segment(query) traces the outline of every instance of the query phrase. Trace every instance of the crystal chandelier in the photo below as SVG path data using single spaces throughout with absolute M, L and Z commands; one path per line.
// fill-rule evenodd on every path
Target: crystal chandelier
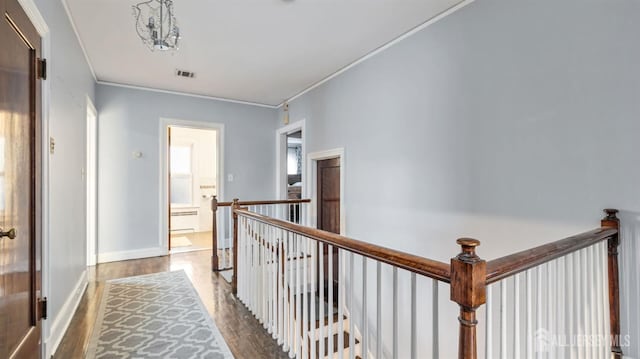
M 180 37 L 180 33 L 175 18 L 172 0 L 149 0 L 137 4 L 133 6 L 133 15 L 136 20 L 136 30 L 138 35 L 151 51 L 160 50 L 160 51 L 173 50 L 177 50 Z

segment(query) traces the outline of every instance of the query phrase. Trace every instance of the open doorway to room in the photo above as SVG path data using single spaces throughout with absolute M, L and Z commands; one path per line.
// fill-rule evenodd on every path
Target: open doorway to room
M 218 194 L 219 167 L 218 162 L 219 140 L 218 130 L 176 126 L 168 126 L 168 171 L 167 175 L 169 204 L 168 209 L 168 237 L 169 249 L 171 253 L 199 250 L 210 250 L 212 246 L 213 215 L 211 209 L 211 199 Z
M 276 190 L 278 199 L 300 199 L 306 196 L 304 183 L 305 179 L 305 119 L 292 124 L 279 129 L 276 133 L 277 159 L 277 177 L 276 182 L 277 186 Z M 295 222 L 299 222 L 302 214 L 299 206 L 291 206 L 288 220 Z

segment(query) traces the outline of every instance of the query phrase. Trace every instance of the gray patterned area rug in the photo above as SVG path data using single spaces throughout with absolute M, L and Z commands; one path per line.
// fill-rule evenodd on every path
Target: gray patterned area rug
M 130 358 L 185 358 L 222 359 L 233 358 L 229 349 L 184 271 L 174 271 L 107 281 L 99 311 L 87 352 L 86 358 L 92 359 L 97 358 L 119 359 Z

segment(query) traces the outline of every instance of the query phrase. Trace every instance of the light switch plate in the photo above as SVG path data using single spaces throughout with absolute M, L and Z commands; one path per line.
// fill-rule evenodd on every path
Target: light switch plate
M 228 182 L 233 182 L 234 180 L 234 175 L 232 174 L 228 174 L 227 177 Z

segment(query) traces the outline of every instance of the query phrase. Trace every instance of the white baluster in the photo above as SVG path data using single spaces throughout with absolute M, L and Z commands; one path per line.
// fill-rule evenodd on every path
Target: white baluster
M 535 342 L 534 333 L 543 327 L 542 318 L 543 307 L 542 298 L 542 265 L 537 266 L 536 281 L 536 323 L 534 327 L 534 331 L 529 339 L 531 341 L 532 353 L 535 349 Z M 542 351 L 538 351 L 536 356 L 541 359 L 543 352 Z
M 498 283 L 500 283 L 501 298 L 500 305 L 500 318 L 501 322 L 500 329 L 500 359 L 507 359 L 507 349 L 508 351 L 507 342 L 507 281 L 508 280 L 504 279 Z
M 580 291 L 577 290 L 579 287 L 576 279 L 576 267 L 577 261 L 576 254 L 575 252 L 568 255 L 570 267 L 569 277 L 567 279 L 569 283 L 569 300 L 567 303 L 567 308 L 570 313 L 568 327 L 569 329 L 567 334 L 569 335 L 568 339 L 571 340 L 577 333 L 577 327 L 576 322 L 579 315 L 576 308 L 575 301 L 580 297 L 576 294 Z M 568 349 L 570 358 L 576 358 L 576 348 L 572 344 Z
M 432 313 L 433 318 L 432 325 L 433 336 L 432 343 L 432 358 L 440 358 L 439 351 L 439 292 L 439 281 L 431 278 L 433 291 L 432 296 L 433 300 L 432 305 Z
M 225 238 L 226 243 L 224 251 L 225 260 L 227 264 L 227 267 L 234 267 L 232 252 L 233 254 L 233 233 L 234 229 L 233 224 L 233 215 L 231 207 L 227 207 L 228 219 L 228 229 L 227 234 Z M 245 235 L 246 237 L 246 232 Z
M 566 274 L 565 269 L 565 257 L 560 257 L 556 263 L 556 279 L 555 314 L 556 332 L 557 338 L 559 338 L 566 333 L 565 324 L 564 307 L 562 306 L 566 303 L 565 288 L 565 278 Z M 556 345 L 553 351 L 555 357 L 562 358 L 563 354 L 562 349 L 560 345 Z
M 302 293 L 303 303 L 303 318 L 302 322 L 303 326 L 302 331 L 302 350 L 303 358 L 307 359 L 309 357 L 308 350 L 308 343 L 309 313 L 309 292 L 308 283 L 309 279 L 308 274 L 308 241 L 306 237 L 302 237 L 301 241 L 303 256 L 302 264 L 303 266 L 303 289 Z
M 399 346 L 398 331 L 398 271 L 397 267 L 393 267 L 393 309 L 392 313 L 393 319 L 393 338 L 392 336 L 393 344 L 393 358 L 398 359 L 398 350 Z
M 486 286 L 486 306 L 485 310 L 486 316 L 485 315 L 486 327 L 486 333 L 485 338 L 486 342 L 485 347 L 485 358 L 489 359 L 493 358 L 493 349 L 492 336 L 493 332 L 492 319 L 492 285 Z
M 595 291 L 596 307 L 597 307 L 595 315 L 596 319 L 596 329 L 594 334 L 598 336 L 598 340 L 602 340 L 605 336 L 603 325 L 603 312 L 604 306 L 602 292 L 606 290 L 603 284 L 603 279 L 601 274 L 603 269 L 602 262 L 602 243 L 599 243 L 594 246 L 594 266 L 595 274 L 594 274 L 596 286 Z M 607 356 L 602 349 L 606 345 L 600 345 L 596 350 L 596 358 Z
M 531 359 L 533 356 L 532 340 L 533 334 L 532 304 L 532 270 L 527 270 L 525 275 L 526 285 L 526 296 L 525 300 L 526 304 L 526 336 L 525 340 L 526 356 L 527 359 Z
M 283 326 L 282 330 L 283 340 L 283 351 L 288 352 L 290 344 L 289 325 L 289 278 L 288 255 L 288 231 L 283 230 L 282 235 L 281 254 L 282 256 L 280 261 L 283 269 L 281 273 L 282 279 L 281 293 L 282 301 L 282 318 Z
M 597 321 L 598 315 L 597 292 L 596 291 L 598 286 L 597 282 L 597 265 L 595 261 L 594 253 L 597 249 L 597 245 L 588 247 L 588 280 L 593 284 L 589 286 L 589 294 L 588 299 L 590 304 L 589 309 L 590 329 L 588 334 L 592 340 L 597 340 L 598 329 L 598 325 Z M 599 358 L 597 351 L 597 345 L 591 343 L 590 347 L 591 353 L 591 357 L 595 359 Z M 595 302 L 592 300 L 595 299 Z
M 516 274 L 514 277 L 514 358 L 520 358 L 520 353 L 521 347 L 520 340 L 521 339 L 520 324 L 520 274 Z
M 334 260 L 339 260 L 333 256 L 333 246 L 328 245 L 328 261 L 327 265 L 329 278 L 328 279 L 328 303 L 330 303 L 329 308 L 331 308 L 331 314 L 328 321 L 328 355 L 330 352 L 330 357 L 333 358 L 334 356 L 334 334 L 333 330 L 334 318 L 334 277 Z M 340 333 L 339 329 L 337 333 Z
M 362 352 L 360 356 L 365 359 L 368 358 L 368 313 L 367 309 L 368 304 L 367 281 L 367 261 L 366 257 L 362 256 L 362 276 L 363 280 L 362 291 L 362 310 L 361 331 L 362 335 L 361 342 L 361 350 Z
M 555 280 L 554 273 L 557 277 L 558 273 L 555 269 L 558 263 L 558 259 L 551 262 L 546 265 L 547 273 L 546 271 L 547 277 L 546 276 L 547 285 L 547 295 L 546 302 L 547 310 L 546 327 L 549 332 L 555 334 L 557 338 L 557 333 L 558 332 L 554 333 L 553 329 L 554 325 L 553 318 L 555 318 L 554 308 L 553 303 L 553 298 L 555 293 Z M 548 347 L 548 359 L 554 359 L 554 347 Z
M 602 246 L 601 253 L 602 253 L 601 260 L 601 264 L 602 268 L 601 275 L 603 285 L 603 289 L 601 293 L 603 304 L 603 334 L 610 335 L 610 314 L 608 306 L 609 301 L 608 282 L 608 245 L 607 241 L 603 241 L 601 245 Z M 611 341 L 605 341 L 604 350 L 605 356 L 609 356 L 611 352 Z M 615 338 L 616 340 L 621 338 Z
M 314 240 L 307 239 L 308 243 L 309 253 L 311 255 L 309 269 L 310 273 L 309 280 L 309 294 L 311 307 L 310 312 L 310 332 L 309 337 L 310 347 L 310 358 L 315 359 L 316 355 L 316 328 L 318 321 L 317 322 L 316 302 L 317 276 L 315 272 L 317 265 L 317 244 Z M 314 287 L 314 282 L 316 286 Z
M 416 283 L 416 274 L 411 272 L 411 322 L 410 353 L 411 359 L 417 359 L 417 314 Z
M 354 279 L 354 273 L 355 269 L 354 260 L 354 254 L 350 252 L 348 253 L 349 257 L 349 286 L 350 288 L 349 303 L 349 355 L 350 359 L 355 359 L 355 318 L 354 299 L 356 291 L 356 287 Z
M 285 342 L 284 327 L 284 323 L 285 317 L 284 312 L 285 308 L 284 301 L 284 289 L 286 288 L 284 282 L 284 265 L 283 261 L 284 255 L 283 245 L 284 237 L 282 229 L 278 229 L 277 246 L 277 284 L 277 299 L 278 303 L 277 310 L 278 343 L 278 344 L 283 346 Z
M 325 316 L 324 280 L 325 280 L 324 275 L 325 268 L 324 263 L 325 260 L 324 255 L 324 244 L 318 241 L 318 277 L 319 277 L 317 286 L 319 293 L 319 327 L 318 343 L 319 349 L 319 358 L 321 359 L 325 357 L 325 339 L 326 337 L 325 332 L 326 326 L 332 324 L 332 319 L 327 320 L 324 318 L 331 318 L 328 312 L 326 317 Z
M 288 318 L 289 322 L 288 330 L 289 336 L 289 358 L 294 358 L 296 351 L 295 347 L 297 342 L 295 336 L 296 330 L 294 309 L 295 311 L 295 289 L 294 280 L 295 260 L 294 262 L 295 255 L 293 248 L 293 243 L 295 239 L 294 234 L 290 232 L 287 232 L 288 238 L 288 249 L 286 261 L 288 262 L 289 284 L 288 290 L 289 312 Z
M 376 265 L 376 322 L 376 351 L 375 358 L 382 358 L 382 315 L 381 276 L 381 262 L 377 262 Z
M 270 231 L 271 237 L 270 241 L 271 245 L 269 252 L 271 260 L 270 262 L 271 274 L 271 293 L 270 297 L 271 303 L 271 326 L 273 333 L 273 338 L 277 340 L 279 332 L 277 322 L 279 321 L 276 317 L 278 314 L 278 300 L 277 295 L 279 270 L 279 261 L 277 255 L 278 243 L 277 245 L 276 228 L 272 226 Z
M 301 279 L 301 270 L 302 272 L 301 263 L 301 243 L 299 235 L 295 234 L 294 236 L 295 240 L 296 270 L 296 278 L 295 299 L 296 307 L 295 328 L 296 350 L 296 357 L 300 359 L 302 354 L 301 329 L 302 329 L 300 325 L 302 318 L 302 304 L 300 299 L 302 286 Z
M 338 276 L 339 280 L 338 301 L 339 302 L 338 307 L 339 324 L 338 329 L 338 358 L 344 358 L 344 313 L 346 288 L 345 287 L 345 263 L 346 261 L 344 257 L 346 252 L 340 249 L 338 250 L 339 270 Z

